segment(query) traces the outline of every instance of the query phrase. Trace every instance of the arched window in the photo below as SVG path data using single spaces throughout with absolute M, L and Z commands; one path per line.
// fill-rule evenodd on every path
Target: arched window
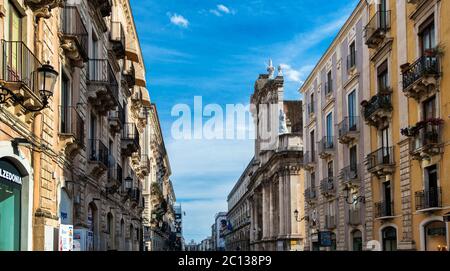
M 396 251 L 397 249 L 397 236 L 396 229 L 392 227 L 386 227 L 384 230 L 383 228 L 382 235 L 383 251 Z
M 97 222 L 98 224 L 97 217 L 97 208 L 94 202 L 91 202 L 88 207 L 87 223 L 89 232 L 88 235 L 88 251 L 94 251 L 97 246 L 98 239 L 97 234 L 97 227 L 98 229 Z
M 440 221 L 432 221 L 424 226 L 425 240 L 425 250 L 428 251 L 438 251 L 443 248 L 447 246 L 447 237 L 446 226 L 444 222 Z
M 361 231 L 357 230 L 356 230 L 352 232 L 352 247 L 353 251 L 362 251 L 362 235 Z
M 109 212 L 107 216 L 107 230 L 108 234 L 112 234 L 114 230 L 113 229 L 113 217 L 112 213 Z

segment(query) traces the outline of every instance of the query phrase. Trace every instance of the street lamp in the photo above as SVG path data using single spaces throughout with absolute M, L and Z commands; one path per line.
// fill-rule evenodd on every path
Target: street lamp
M 130 176 L 129 176 L 124 180 L 125 182 L 125 187 L 126 189 L 130 189 L 132 188 L 132 184 L 133 178 Z
M 300 221 L 307 220 L 307 222 L 309 218 L 306 216 L 300 219 L 299 218 L 299 212 L 297 209 L 294 211 L 294 215 L 297 222 L 302 222 Z
M 8 88 L 3 85 L 0 85 L 0 104 L 4 104 L 10 99 L 17 103 L 21 104 L 27 111 L 32 112 L 38 112 L 44 110 L 48 105 L 48 100 L 53 94 L 58 75 L 59 75 L 57 71 L 48 63 L 44 64 L 36 70 L 37 76 L 37 84 L 38 90 L 42 100 L 42 106 L 38 108 L 33 108 L 25 106 L 23 98 L 17 96 L 12 90 Z
M 348 186 L 347 186 L 343 189 L 346 194 L 345 197 L 346 202 L 350 205 L 354 204 L 358 202 L 365 203 L 365 197 L 363 196 L 353 197 L 352 201 L 349 201 L 350 195 L 349 196 L 351 188 Z

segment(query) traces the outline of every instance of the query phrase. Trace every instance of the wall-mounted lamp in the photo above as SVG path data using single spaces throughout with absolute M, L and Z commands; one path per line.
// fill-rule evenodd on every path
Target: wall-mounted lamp
M 304 220 L 309 221 L 309 217 L 308 216 L 302 217 L 304 218 L 299 218 L 299 212 L 297 209 L 294 211 L 294 215 L 297 222 L 300 222 Z

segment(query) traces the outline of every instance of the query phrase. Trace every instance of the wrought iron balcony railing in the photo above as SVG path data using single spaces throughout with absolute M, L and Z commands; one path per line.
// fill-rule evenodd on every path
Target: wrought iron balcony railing
M 369 172 L 379 167 L 390 167 L 394 166 L 395 162 L 394 161 L 394 148 L 392 147 L 382 147 L 367 156 L 368 168 Z
M 88 155 L 89 161 L 93 162 L 97 162 L 101 164 L 106 168 L 109 166 L 109 153 L 108 149 L 101 140 L 97 139 L 90 139 L 89 142 L 89 146 Z
M 122 143 L 122 154 L 126 156 L 130 156 L 134 153 L 140 150 L 140 137 L 139 132 L 135 123 L 125 123 L 123 126 L 121 139 Z
M 360 225 L 362 220 L 361 217 L 361 211 L 358 209 L 350 209 L 349 212 L 348 220 L 348 224 L 354 226 Z
M 73 136 L 76 141 L 78 145 L 84 147 L 85 141 L 84 133 L 85 133 L 84 121 L 75 106 L 60 106 L 60 128 L 59 132 L 63 135 L 69 135 Z
M 2 54 L 0 58 L 1 62 L 0 80 L 4 81 L 8 84 L 13 85 L 17 86 L 10 88 L 16 90 L 23 88 L 27 91 L 29 95 L 33 96 L 38 99 L 41 97 L 37 85 L 37 75 L 36 71 L 42 64 L 25 44 L 20 41 L 9 41 L 1 40 L 1 52 Z
M 356 165 L 351 165 L 343 168 L 341 171 L 341 178 L 344 184 L 350 183 L 351 184 L 359 184 L 361 181 L 362 174 L 361 169 L 361 165 L 359 164 L 354 164 Z
M 303 162 L 305 166 L 313 166 L 316 162 L 316 156 L 315 152 L 308 151 L 304 153 L 303 160 L 304 158 Z
M 113 50 L 118 58 L 122 58 L 125 56 L 126 42 L 125 32 L 123 26 L 121 22 L 117 22 L 113 21 L 111 22 L 110 37 L 110 41 L 112 42 L 113 46 Z
M 419 191 L 415 193 L 415 202 L 416 210 L 423 210 L 435 208 L 441 208 L 442 206 L 442 189 L 439 187 L 435 187 L 433 188 L 428 188 L 427 190 Z
M 360 130 L 360 124 L 359 120 L 360 120 L 358 116 L 348 116 L 350 117 L 345 117 L 343 121 L 342 122 L 338 124 L 338 137 L 340 142 L 343 143 L 347 143 L 356 137 Z
M 335 215 L 326 215 L 325 218 L 325 228 L 329 230 L 335 229 L 337 226 L 337 220 Z
M 323 139 L 319 142 L 318 147 L 319 155 L 322 157 L 326 156 L 331 155 L 332 151 L 333 153 L 335 149 L 334 137 L 332 136 L 326 136 L 322 138 Z
M 140 189 L 138 188 L 133 188 L 128 190 L 128 194 L 131 200 L 132 201 L 136 203 L 139 203 L 140 197 Z
M 311 188 L 312 187 L 305 189 L 304 196 L 305 196 L 305 200 L 308 202 L 310 202 L 317 199 L 316 187 L 315 189 L 315 187 Z
M 366 44 L 370 48 L 374 48 L 380 44 L 391 26 L 391 11 L 377 11 L 366 26 L 364 30 L 364 35 L 366 40 Z
M 386 91 L 386 92 L 383 91 L 373 96 L 370 101 L 365 104 L 362 105 L 363 107 L 364 116 L 366 120 L 366 121 L 370 121 L 373 117 L 373 115 L 377 114 L 378 112 L 383 111 L 382 113 L 386 111 L 391 112 L 393 108 L 392 103 L 391 96 L 391 92 Z
M 104 107 L 108 107 L 109 110 L 115 107 L 119 104 L 119 100 L 118 96 L 119 90 L 119 86 L 113 69 L 111 65 L 107 59 L 90 59 L 88 67 L 88 83 L 92 85 L 102 85 L 106 88 L 109 99 L 112 103 L 107 105 L 103 103 L 101 106 Z M 105 98 L 103 94 L 97 99 L 101 99 Z M 98 88 L 94 88 L 94 91 L 102 90 Z
M 84 23 L 76 6 L 64 6 L 61 10 L 61 26 L 60 30 L 63 39 L 68 39 L 73 41 L 76 45 L 79 53 L 84 60 L 88 60 L 88 32 Z
M 333 177 L 327 177 L 322 180 L 320 184 L 321 193 L 326 196 L 331 196 L 335 195 L 336 191 L 336 187 L 335 178 Z
M 441 151 L 440 147 L 442 142 L 441 137 L 441 124 L 435 124 L 428 122 L 424 124 L 417 124 L 414 134 L 411 139 L 411 147 L 410 145 L 411 154 L 415 156 L 426 155 L 435 155 L 440 153 Z
M 429 56 L 425 55 L 416 60 L 413 64 L 406 66 L 402 72 L 403 84 L 403 91 L 407 97 L 411 97 L 419 101 L 421 97 L 428 95 L 431 90 L 435 90 L 438 83 L 437 80 L 441 75 L 440 58 L 439 56 Z
M 375 217 L 378 218 L 388 218 L 394 216 L 394 207 L 393 202 L 382 202 L 384 201 L 375 203 Z

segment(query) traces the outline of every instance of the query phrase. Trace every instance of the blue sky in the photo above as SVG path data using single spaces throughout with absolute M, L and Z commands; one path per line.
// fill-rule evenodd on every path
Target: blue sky
M 178 118 L 170 116 L 173 106 L 179 103 L 193 105 L 194 96 L 202 96 L 203 104 L 215 103 L 224 107 L 228 104 L 248 104 L 255 81 L 260 73 L 265 73 L 267 60 L 272 57 L 275 66 L 282 65 L 284 69 L 286 99 L 300 99 L 298 89 L 356 5 L 359 0 L 290 0 L 278 1 L 256 0 L 239 1 L 225 0 L 131 0 L 146 66 L 148 87 L 152 101 L 157 104 L 173 174 L 172 178 L 177 198 L 186 212 L 184 219 L 184 233 L 186 241 L 194 240 L 200 241 L 210 235 L 214 214 L 227 209 L 226 197 L 253 155 L 253 140 L 175 140 L 171 135 L 171 125 Z

